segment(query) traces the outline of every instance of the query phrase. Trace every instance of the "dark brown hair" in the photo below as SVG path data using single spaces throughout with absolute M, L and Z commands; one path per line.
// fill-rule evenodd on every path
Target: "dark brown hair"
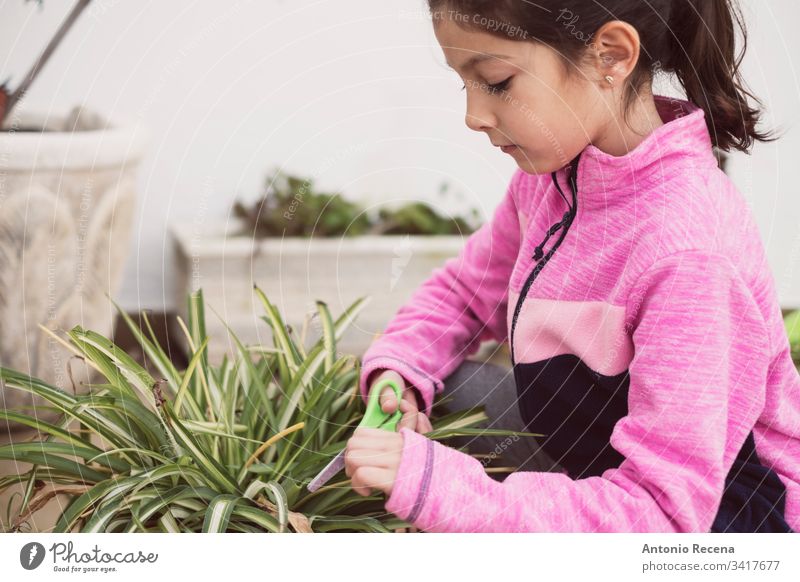
M 568 74 L 584 55 L 596 31 L 609 21 L 620 20 L 628 23 L 638 30 L 641 45 L 639 61 L 629 77 L 624 90 L 625 115 L 643 84 L 651 82 L 656 72 L 674 73 L 686 92 L 687 99 L 703 109 L 712 142 L 719 149 L 728 151 L 732 148 L 747 152 L 755 140 L 767 142 L 778 138 L 755 129 L 761 114 L 761 103 L 744 87 L 739 68 L 746 49 L 747 35 L 744 22 L 735 0 L 557 0 L 537 0 L 533 2 L 522 0 L 427 0 L 433 18 L 450 18 L 463 29 L 484 31 L 510 40 L 542 42 L 561 54 Z M 736 26 L 741 30 L 743 46 L 739 54 L 735 54 Z

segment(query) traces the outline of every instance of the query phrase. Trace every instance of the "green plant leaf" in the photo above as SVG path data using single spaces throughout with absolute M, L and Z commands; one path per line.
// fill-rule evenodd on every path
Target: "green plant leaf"
M 170 404 L 166 401 L 162 407 L 169 421 L 169 427 L 176 439 L 180 444 L 203 470 L 207 472 L 214 481 L 225 492 L 234 494 L 237 490 L 237 483 L 218 462 L 202 448 L 192 432 L 183 425 L 174 413 Z
M 275 518 L 263 510 L 253 507 L 241 505 L 236 505 L 233 509 L 233 516 L 249 521 L 253 523 L 265 530 L 275 533 L 280 532 L 280 526 Z
M 40 442 L 38 443 L 25 443 L 0 446 L 0 460 L 9 460 L 39 465 L 56 469 L 71 475 L 78 481 L 89 483 L 103 481 L 108 475 L 74 461 L 50 452 L 42 445 L 51 444 Z M 38 445 L 43 449 L 39 452 L 32 447 L 26 446 L 31 444 Z
M 285 532 L 288 522 L 289 508 L 286 494 L 280 484 L 274 481 L 264 482 L 257 480 L 249 485 L 244 495 L 246 499 L 254 499 L 259 492 L 264 491 L 270 498 L 272 502 L 276 505 L 278 514 L 279 532 Z
M 288 366 L 290 373 L 296 373 L 301 362 L 302 357 L 294 342 L 289 335 L 284 322 L 278 311 L 275 307 L 267 298 L 261 289 L 255 286 L 255 291 L 263 306 L 267 314 L 267 320 L 271 326 L 276 345 L 282 352 Z
M 124 310 L 105 293 L 106 296 L 112 303 L 132 334 L 139 344 L 143 351 L 158 369 L 161 374 L 169 383 L 173 395 L 178 392 L 179 382 L 179 376 L 177 371 L 167 354 L 158 343 L 146 313 L 142 313 L 142 318 L 153 340 L 148 339 L 141 329 Z
M 235 506 L 242 499 L 239 496 L 230 494 L 222 494 L 214 498 L 207 508 L 202 529 L 203 533 L 223 533 L 227 531 L 229 522 Z
M 326 354 L 325 361 L 325 373 L 329 372 L 333 366 L 336 355 L 336 341 L 334 325 L 331 315 L 326 303 L 317 300 L 316 304 L 322 326 L 322 337 Z

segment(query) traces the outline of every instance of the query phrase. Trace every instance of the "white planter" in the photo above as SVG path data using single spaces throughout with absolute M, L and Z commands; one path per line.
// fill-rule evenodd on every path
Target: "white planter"
M 335 319 L 360 296 L 371 296 L 370 301 L 337 347 L 340 353 L 361 356 L 366 348 L 419 286 L 450 258 L 458 255 L 466 240 L 466 236 L 366 236 L 324 239 L 290 238 L 254 238 L 239 236 L 226 236 L 225 224 L 214 225 L 200 232 L 190 222 L 171 226 L 177 254 L 177 302 L 181 318 L 186 318 L 188 293 L 202 287 L 207 307 L 206 318 L 211 358 L 217 360 L 225 353 L 231 353 L 236 349 L 219 318 L 214 315 L 212 308 L 223 318 L 245 344 L 271 344 L 271 331 L 263 320 L 264 310 L 252 288 L 257 285 L 276 306 L 299 338 L 305 317 L 314 313 L 316 299 L 327 303 Z M 316 318 L 307 327 L 306 345 L 320 336 Z M 236 232 L 239 226 L 237 222 L 226 229 L 228 233 Z
M 76 383 L 83 378 L 80 364 L 67 351 L 37 327 L 68 330 L 77 324 L 109 335 L 116 311 L 106 296 L 115 297 L 128 248 L 136 201 L 135 169 L 144 149 L 144 137 L 132 124 L 109 122 L 79 107 L 66 116 L 45 115 L 37 112 L 15 111 L 6 119 L 0 137 L 0 365 L 28 373 L 63 388 L 72 389 L 67 367 L 70 363 Z M 42 403 L 17 390 L 4 390 L 0 405 L 7 408 Z

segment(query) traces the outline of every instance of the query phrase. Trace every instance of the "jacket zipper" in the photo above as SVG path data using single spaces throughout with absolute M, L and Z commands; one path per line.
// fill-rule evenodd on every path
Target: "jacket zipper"
M 572 206 L 564 215 L 561 222 L 557 223 L 549 228 L 544 239 L 535 249 L 534 258 L 537 262 L 523 285 L 518 298 L 512 320 L 512 325 L 510 337 L 512 369 L 516 364 L 514 349 L 514 334 L 518 317 L 524 300 L 531 286 L 541 271 L 563 241 L 577 213 L 577 175 L 580 153 L 570 165 L 568 180 L 572 194 Z M 541 252 L 543 246 L 550 237 L 559 229 L 561 230 L 559 237 L 551 249 L 542 256 Z M 552 179 L 561 194 L 561 189 L 557 180 L 557 171 L 551 174 Z

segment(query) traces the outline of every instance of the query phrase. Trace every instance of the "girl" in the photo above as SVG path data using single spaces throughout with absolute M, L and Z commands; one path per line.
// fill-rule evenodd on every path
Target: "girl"
M 792 361 L 774 283 L 756 225 L 743 197 L 719 167 L 713 148 L 748 150 L 754 142 L 775 139 L 755 129 L 760 111 L 749 105 L 734 53 L 734 22 L 744 27 L 732 0 L 536 0 L 429 0 L 435 34 L 447 61 L 466 83 L 466 123 L 514 158 L 519 167 L 491 221 L 470 236 L 461 254 L 433 273 L 364 354 L 360 387 L 363 398 L 376 380 L 391 375 L 407 386 L 399 406 L 405 414 L 398 433 L 359 428 L 347 444 L 346 470 L 356 491 L 366 496 L 374 487 L 387 493 L 386 510 L 426 531 L 787 532 L 800 530 L 800 379 Z M 422 436 L 431 427 L 426 416 L 446 377 L 487 339 L 509 340 L 519 411 L 529 431 L 542 434 L 541 447 L 563 471 L 517 471 L 501 482 L 489 478 L 478 459 Z M 676 75 L 688 100 L 652 94 L 652 78 L 658 71 Z M 398 405 L 387 389 L 382 406 L 390 412 Z

